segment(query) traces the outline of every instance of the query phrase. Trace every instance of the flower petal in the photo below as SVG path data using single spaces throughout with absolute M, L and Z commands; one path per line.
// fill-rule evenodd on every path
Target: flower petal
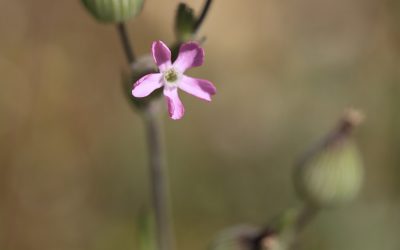
M 200 66 L 203 64 L 204 58 L 204 50 L 200 47 L 198 43 L 194 42 L 187 42 L 189 43 L 184 43 L 180 48 L 178 57 L 174 63 L 173 65 L 180 71 L 183 72 L 187 70 L 188 68 Z
M 154 90 L 159 88 L 163 86 L 162 78 L 162 74 L 160 73 L 152 73 L 154 74 L 149 74 L 144 76 L 137 81 L 133 86 L 132 95 L 139 98 L 141 97 L 145 97 L 152 93 Z
M 171 65 L 171 52 L 167 46 L 161 41 L 154 41 L 152 45 L 152 52 L 154 60 L 158 67 L 159 67 L 160 71 L 164 71 L 168 69 Z
M 185 77 L 184 75 L 179 83 L 179 88 L 188 93 L 202 99 L 207 101 L 211 101 L 211 96 L 215 94 L 216 94 L 216 89 L 215 87 L 210 81 L 202 79 L 194 78 L 186 76 Z
M 178 88 L 174 87 L 170 87 L 166 86 L 164 89 L 164 94 L 167 100 L 169 116 L 173 119 L 175 120 L 180 119 L 183 117 L 184 113 L 184 107 L 178 95 Z

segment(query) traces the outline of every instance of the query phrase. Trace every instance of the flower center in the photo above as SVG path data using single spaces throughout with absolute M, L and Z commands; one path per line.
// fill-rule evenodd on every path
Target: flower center
M 164 72 L 164 78 L 166 82 L 171 83 L 175 83 L 178 79 L 178 73 L 172 68 Z

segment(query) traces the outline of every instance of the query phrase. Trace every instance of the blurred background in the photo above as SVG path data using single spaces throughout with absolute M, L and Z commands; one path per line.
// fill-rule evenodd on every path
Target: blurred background
M 224 228 L 241 223 L 260 225 L 285 209 L 298 204 L 291 180 L 293 162 L 311 145 L 333 127 L 344 109 L 350 106 L 361 109 L 368 118 L 355 135 L 364 157 L 366 173 L 363 189 L 356 201 L 339 209 L 322 212 L 303 234 L 303 249 L 352 250 L 400 249 L 400 215 L 400 3 L 394 0 L 302 0 L 237 1 L 219 0 L 214 3 L 200 33 L 207 36 L 205 66 L 191 70 L 190 75 L 210 79 L 218 87 L 218 93 L 210 105 L 187 95 L 182 95 L 187 111 L 183 120 L 175 122 L 165 116 L 164 120 L 172 198 L 178 249 L 205 250 L 215 234 Z M 121 90 L 121 71 L 128 68 L 114 25 L 99 25 L 84 9 L 79 1 L 52 1 L 0 0 L 0 250 L 79 250 L 138 249 L 136 224 L 138 215 L 149 208 L 149 189 L 144 129 L 141 118 L 132 111 Z M 141 15 L 128 23 L 135 50 L 140 55 L 149 53 L 151 41 L 160 39 L 170 43 L 174 41 L 173 22 L 177 1 L 147 0 Z M 184 1 L 199 11 L 204 1 Z

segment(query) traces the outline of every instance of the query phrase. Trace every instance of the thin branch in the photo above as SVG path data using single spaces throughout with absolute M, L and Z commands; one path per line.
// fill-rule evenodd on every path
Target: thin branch
M 117 29 L 123 46 L 128 63 L 131 65 L 135 62 L 135 56 L 133 50 L 131 46 L 130 40 L 128 35 L 125 23 L 122 22 L 117 24 Z
M 206 0 L 206 1 L 203 8 L 201 13 L 197 21 L 194 26 L 194 32 L 196 33 L 201 26 L 205 19 L 212 3 L 212 0 Z
M 310 224 L 313 219 L 315 218 L 318 213 L 318 208 L 313 207 L 306 205 L 301 211 L 297 218 L 297 219 L 294 225 L 293 237 L 290 244 L 289 245 L 289 250 L 294 250 L 298 248 L 299 238 L 302 232 L 306 226 Z
M 296 233 L 297 234 L 301 233 L 304 229 L 312 220 L 317 214 L 318 210 L 317 208 L 309 206 L 307 206 L 303 208 L 296 221 L 295 227 L 294 229 Z

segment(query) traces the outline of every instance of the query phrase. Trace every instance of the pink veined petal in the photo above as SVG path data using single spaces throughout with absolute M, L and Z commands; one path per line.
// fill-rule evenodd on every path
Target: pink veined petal
M 200 66 L 203 64 L 204 60 L 204 50 L 200 47 L 198 43 L 194 42 L 187 42 L 189 43 L 184 43 L 180 48 L 178 57 L 177 58 L 173 64 L 175 68 L 176 68 L 183 73 L 185 71 L 190 68 Z
M 174 87 L 167 87 L 167 85 L 164 89 L 164 94 L 167 100 L 168 110 L 170 118 L 174 119 L 175 120 L 180 119 L 183 117 L 184 113 L 184 107 L 179 97 L 178 92 L 178 88 Z
M 168 69 L 171 65 L 171 52 L 167 46 L 161 41 L 154 41 L 152 45 L 152 52 L 154 60 L 160 71 L 164 71 Z
M 133 86 L 132 95 L 139 98 L 141 97 L 145 97 L 152 93 L 155 90 L 163 86 L 162 78 L 162 74 L 160 73 L 152 73 L 154 74 L 149 74 L 144 76 L 137 81 Z
M 188 93 L 202 99 L 207 101 L 211 101 L 211 96 L 215 94 L 216 94 L 216 89 L 215 87 L 210 81 L 202 79 L 194 78 L 186 76 L 185 77 L 184 75 L 179 83 L 179 88 Z

